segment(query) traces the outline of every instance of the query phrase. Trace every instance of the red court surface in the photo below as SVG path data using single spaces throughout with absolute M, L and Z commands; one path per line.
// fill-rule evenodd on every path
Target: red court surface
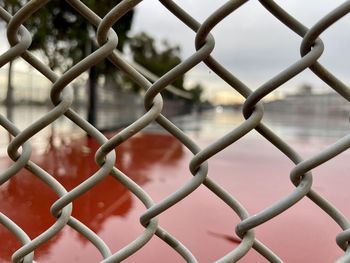
M 209 176 L 220 184 L 243 204 L 251 215 L 258 212 L 289 193 L 295 189 L 289 179 L 289 172 L 293 165 L 287 158 L 260 136 L 255 134 L 246 137 L 209 160 Z M 235 227 L 239 220 L 238 216 L 213 194 L 203 186 L 184 200 L 165 212 L 160 217 L 160 224 L 190 249 L 200 262 L 212 262 L 232 250 L 238 244 L 233 241 Z M 256 229 L 256 236 L 268 246 L 286 262 L 333 262 L 344 253 L 335 244 L 335 237 L 341 230 L 328 216 L 305 197 L 302 201 L 286 212 Z M 117 167 L 133 179 L 157 202 L 177 189 L 192 177 L 187 168 L 192 154 L 170 135 L 157 133 L 141 133 L 117 148 Z M 120 184 L 111 178 L 107 178 L 73 203 L 73 215 L 94 231 L 105 241 L 112 251 L 116 251 L 130 242 L 142 232 L 143 228 L 139 223 L 139 217 L 145 210 L 142 203 Z M 33 238 L 49 227 L 55 220 L 48 210 L 58 197 L 51 190 L 27 171 L 22 172 L 0 187 L 0 211 L 12 219 Z M 49 137 L 33 144 L 32 160 L 45 169 L 69 190 L 90 176 L 97 168 L 93 160 L 95 151 L 100 147 L 91 139 L 79 134 L 75 139 L 63 136 Z M 318 191 L 350 218 L 349 198 L 349 162 L 350 152 L 347 151 L 313 171 L 314 179 L 313 188 Z M 69 227 L 65 227 L 56 237 L 36 251 L 35 258 L 38 262 L 97 262 L 102 259 L 96 248 Z M 182 262 L 182 259 L 155 236 L 144 248 L 124 262 Z M 325 139 L 292 138 L 288 142 L 306 159 L 336 140 L 331 138 Z M 0 262 L 10 262 L 11 254 L 20 246 L 7 229 L 0 225 Z M 266 260 L 252 250 L 241 262 L 266 262 Z M 3 155 L 0 160 L 0 166 L 2 171 L 13 162 Z M 194 138 L 203 147 L 214 140 L 209 137 Z

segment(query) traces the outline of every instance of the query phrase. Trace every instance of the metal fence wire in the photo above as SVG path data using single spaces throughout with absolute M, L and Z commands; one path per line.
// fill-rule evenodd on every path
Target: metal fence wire
M 174 2 L 170 0 L 160 0 L 159 3 L 165 7 L 187 27 L 195 32 L 195 40 L 196 52 L 157 80 L 152 84 L 137 68 L 132 66 L 116 52 L 118 36 L 111 28 L 126 12 L 139 4 L 142 0 L 126 0 L 117 5 L 103 18 L 98 17 L 91 9 L 78 0 L 66 0 L 77 12 L 97 28 L 96 37 L 99 48 L 60 76 L 28 51 L 31 41 L 31 35 L 23 25 L 27 19 L 46 4 L 48 0 L 33 0 L 28 2 L 15 14 L 11 15 L 0 6 L 0 17 L 7 22 L 7 37 L 11 47 L 0 56 L 1 67 L 20 56 L 52 83 L 50 98 L 55 107 L 38 120 L 21 131 L 4 116 L 0 116 L 0 125 L 15 137 L 6 148 L 13 164 L 0 174 L 0 185 L 15 177 L 23 167 L 43 182 L 56 193 L 59 199 L 51 205 L 51 214 L 56 217 L 55 223 L 32 240 L 17 224 L 0 211 L 0 223 L 14 235 L 22 245 L 12 256 L 12 262 L 34 262 L 36 250 L 58 234 L 64 227 L 70 227 L 82 235 L 98 249 L 103 258 L 103 262 L 120 262 L 139 250 L 156 235 L 172 248 L 187 262 L 197 262 L 195 255 L 178 240 L 157 223 L 162 213 L 195 191 L 199 186 L 204 185 L 236 213 L 241 220 L 235 227 L 236 234 L 241 238 L 241 242 L 232 251 L 218 259 L 217 262 L 235 262 L 241 259 L 253 248 L 270 262 L 282 262 L 279 256 L 256 238 L 254 230 L 291 207 L 305 197 L 311 200 L 340 226 L 342 230 L 336 237 L 337 244 L 345 252 L 337 262 L 350 262 L 350 224 L 348 219 L 330 203 L 312 188 L 312 177 L 311 170 L 347 150 L 350 145 L 350 133 L 332 145 L 306 160 L 302 159 L 296 151 L 262 122 L 264 111 L 261 100 L 289 80 L 308 68 L 331 88 L 348 101 L 350 100 L 350 89 L 327 69 L 318 62 L 324 48 L 320 35 L 350 11 L 350 1 L 345 2 L 315 23 L 312 28 L 307 28 L 287 12 L 271 0 L 260 0 L 261 8 L 265 8 L 272 15 L 301 38 L 300 52 L 301 58 L 293 64 L 253 91 L 215 59 L 211 54 L 214 48 L 214 38 L 210 33 L 213 28 L 243 5 L 247 0 L 228 1 L 200 23 Z M 245 99 L 243 113 L 245 120 L 237 127 L 202 150 L 195 142 L 162 114 L 163 101 L 160 93 L 179 76 L 189 71 L 202 61 L 208 68 L 242 95 Z M 253 131 L 257 131 L 295 164 L 290 173 L 290 179 L 296 188 L 287 195 L 253 216 L 249 215 L 244 206 L 230 193 L 208 176 L 208 159 Z M 166 131 L 174 136 L 194 154 L 189 164 L 189 169 L 193 176 L 188 178 L 187 183 L 157 204 L 148 193 L 115 166 L 116 155 L 115 148 L 154 122 L 157 122 Z M 120 70 L 146 91 L 144 97 L 144 104 L 146 111 L 144 115 L 109 139 L 92 126 L 71 108 L 73 94 L 69 84 L 81 74 L 100 61 L 108 59 Z M 102 180 L 109 176 L 115 178 L 132 192 L 145 205 L 145 211 L 140 217 L 140 221 L 145 231 L 133 241 L 115 253 L 111 253 L 110 249 L 99 236 L 81 222 L 72 216 L 72 202 L 91 189 Z M 69 192 L 50 174 L 32 161 L 30 138 L 64 115 L 101 144 L 95 155 L 95 160 L 100 169 Z

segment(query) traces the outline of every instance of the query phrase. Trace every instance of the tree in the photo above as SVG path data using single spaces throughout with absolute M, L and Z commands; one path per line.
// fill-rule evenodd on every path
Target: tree
M 34 14 L 31 18 L 26 21 L 25 25 L 32 35 L 32 43 L 30 47 L 31 50 L 40 50 L 46 59 L 51 69 L 63 72 L 88 55 L 95 49 L 91 36 L 94 35 L 94 27 L 65 1 L 59 0 L 52 0 Z M 106 59 L 96 67 L 92 67 L 89 72 L 89 88 L 91 95 L 95 93 L 98 77 L 104 74 L 113 74 L 117 71 Z M 112 28 L 117 32 L 119 41 L 117 48 L 122 51 L 124 45 L 127 38 L 127 32 L 131 27 L 133 15 L 133 11 L 130 11 L 121 18 Z M 81 0 L 101 18 L 122 0 Z M 96 124 L 94 118 L 96 97 L 90 95 L 90 100 L 89 115 L 88 119 L 92 124 Z M 22 6 L 27 2 L 24 0 L 11 0 L 10 2 L 17 7 Z M 0 4 L 3 5 L 8 1 L 0 0 Z
M 93 52 L 96 48 L 91 38 L 94 30 L 91 24 L 65 2 L 67 1 L 53 0 L 40 10 L 36 16 L 29 20 L 28 27 L 34 35 L 31 49 L 42 49 L 49 61 L 50 66 L 54 69 L 59 68 L 63 69 L 68 68 L 79 61 L 84 57 Z M 89 96 L 88 121 L 95 126 L 96 122 L 96 107 L 97 95 L 96 88 L 99 77 L 102 73 L 106 75 L 114 74 L 117 70 L 106 60 L 95 67 L 90 68 L 88 84 L 89 88 Z M 126 33 L 131 27 L 133 15 L 133 10 L 122 17 L 112 28 L 118 33 L 118 48 L 121 52 L 127 37 Z M 83 2 L 102 18 L 115 6 L 122 0 L 85 0 Z
M 156 75 L 160 77 L 173 68 L 177 65 L 181 63 L 180 52 L 180 46 L 170 46 L 168 42 L 164 41 L 160 50 L 156 46 L 155 40 L 144 32 L 138 34 L 131 38 L 129 43 L 131 52 L 133 57 L 133 60 Z M 181 90 L 184 90 L 184 76 L 179 76 L 172 84 L 173 86 Z M 165 90 L 163 96 L 166 98 L 174 98 L 175 95 Z M 136 85 L 132 85 L 133 89 L 137 92 L 139 88 Z
M 201 84 L 196 84 L 195 86 L 188 90 L 192 95 L 192 100 L 194 104 L 199 104 L 201 103 L 201 99 L 203 91 L 203 88 Z
M 7 117 L 11 122 L 13 118 L 12 113 L 14 101 L 13 96 L 12 74 L 13 72 L 13 61 L 12 59 L 9 63 L 8 71 L 7 86 L 7 90 L 6 94 L 5 103 L 7 114 L 6 113 Z M 2 7 L 6 10 L 11 14 L 12 14 L 21 7 L 17 0 L 9 0 L 7 1 L 0 1 Z
M 307 84 L 304 84 L 299 88 L 298 93 L 298 94 L 305 95 L 309 95 L 313 93 L 313 87 L 311 85 Z
M 29 29 L 33 36 L 32 44 L 30 48 L 34 50 L 39 49 L 44 52 L 51 68 L 65 70 L 73 64 L 77 62 L 90 53 L 91 36 L 95 34 L 92 24 L 71 7 L 66 1 L 58 0 L 52 0 L 42 8 L 26 22 L 25 26 Z M 118 33 L 118 49 L 122 50 L 127 38 L 126 32 L 131 28 L 133 15 L 133 11 L 130 11 L 119 20 L 112 28 Z M 121 2 L 121 0 L 83 0 L 83 2 L 98 15 L 101 17 L 105 16 L 111 9 Z

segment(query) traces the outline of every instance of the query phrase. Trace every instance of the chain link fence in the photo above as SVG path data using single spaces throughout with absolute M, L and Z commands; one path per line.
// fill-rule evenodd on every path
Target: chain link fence
M 125 0 L 115 7 L 103 18 L 98 17 L 91 9 L 78 0 L 66 0 L 71 6 L 97 28 L 96 37 L 100 48 L 60 76 L 36 58 L 28 49 L 31 43 L 31 35 L 23 25 L 27 19 L 46 4 L 48 0 L 31 0 L 12 16 L 0 6 L 0 17 L 7 22 L 7 35 L 11 48 L 0 56 L 0 67 L 20 56 L 51 82 L 50 98 L 55 107 L 42 117 L 21 131 L 4 116 L 0 115 L 0 125 L 14 136 L 7 149 L 8 156 L 13 160 L 13 164 L 0 174 L 0 185 L 14 179 L 21 169 L 25 168 L 35 177 L 43 182 L 57 194 L 58 200 L 51 205 L 51 213 L 57 220 L 44 232 L 32 239 L 11 218 L 0 212 L 0 223 L 14 235 L 22 245 L 12 256 L 12 262 L 35 262 L 35 251 L 57 235 L 64 228 L 69 227 L 81 234 L 98 249 L 104 259 L 102 262 L 121 262 L 139 250 L 156 236 L 162 240 L 182 257 L 187 262 L 197 262 L 196 257 L 181 241 L 159 225 L 159 219 L 163 212 L 190 195 L 201 185 L 205 186 L 237 214 L 242 221 L 234 227 L 241 240 L 233 250 L 216 261 L 219 262 L 236 262 L 244 257 L 251 250 L 255 250 L 270 262 L 282 262 L 281 258 L 255 237 L 255 229 L 292 207 L 304 198 L 308 198 L 329 215 L 342 230 L 335 238 L 339 247 L 344 250 L 344 255 L 336 262 L 350 262 L 350 252 L 348 243 L 350 239 L 349 221 L 340 211 L 313 189 L 313 182 L 312 170 L 347 150 L 350 145 L 350 133 L 309 159 L 303 160 L 298 153 L 263 122 L 264 110 L 261 100 L 289 80 L 308 68 L 331 88 L 348 101 L 350 100 L 350 89 L 317 61 L 325 50 L 320 35 L 350 11 L 350 1 L 345 2 L 315 23 L 311 29 L 306 27 L 271 0 L 260 0 L 260 4 L 282 23 L 301 38 L 300 52 L 301 58 L 255 90 L 249 88 L 216 60 L 211 54 L 214 48 L 214 38 L 210 33 L 213 28 L 243 5 L 247 0 L 229 1 L 211 14 L 201 24 L 174 2 L 169 0 L 160 0 L 159 3 L 165 7 L 187 27 L 195 32 L 195 45 L 197 51 L 180 64 L 152 83 L 144 75 L 141 69 L 130 65 L 116 50 L 118 36 L 111 28 L 125 13 L 139 4 L 142 0 Z M 160 92 L 168 86 L 179 76 L 186 73 L 201 62 L 245 98 L 243 113 L 245 120 L 237 127 L 205 148 L 201 148 L 188 136 L 162 114 L 163 102 Z M 290 180 L 296 189 L 253 216 L 249 214 L 244 206 L 230 193 L 208 176 L 208 160 L 224 149 L 233 144 L 255 130 L 295 164 L 290 173 Z M 119 69 L 145 90 L 144 101 L 145 113 L 131 124 L 108 139 L 72 109 L 73 95 L 70 83 L 88 69 L 104 59 L 108 59 Z M 115 166 L 117 147 L 154 122 L 158 123 L 166 132 L 174 136 L 194 155 L 189 164 L 189 170 L 193 176 L 188 178 L 187 183 L 163 200 L 156 203 L 146 191 Z M 145 209 L 139 220 L 145 231 L 134 240 L 114 254 L 101 238 L 81 222 L 72 216 L 72 202 L 94 187 L 106 177 L 111 177 L 120 182 L 144 204 Z M 64 115 L 97 141 L 101 145 L 95 154 L 95 162 L 99 165 L 100 169 L 83 182 L 68 191 L 50 174 L 31 160 L 30 138 Z

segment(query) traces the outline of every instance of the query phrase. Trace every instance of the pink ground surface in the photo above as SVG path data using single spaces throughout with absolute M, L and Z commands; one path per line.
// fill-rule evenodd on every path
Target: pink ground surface
M 209 161 L 209 176 L 221 185 L 244 205 L 250 214 L 255 214 L 295 189 L 289 180 L 289 172 L 293 165 L 285 156 L 257 134 L 245 138 L 220 153 Z M 190 249 L 200 262 L 213 262 L 233 249 L 238 243 L 229 241 L 240 218 L 204 186 L 198 188 L 195 192 L 160 216 L 160 224 Z M 256 229 L 256 237 L 268 246 L 286 262 L 332 262 L 344 253 L 335 244 L 335 237 L 341 230 L 328 216 L 308 199 L 305 198 L 291 209 Z M 120 146 L 117 151 L 117 166 L 146 190 L 156 203 L 173 192 L 191 178 L 188 167 L 192 154 L 172 136 L 161 134 L 142 133 Z M 73 205 L 73 215 L 98 234 L 110 247 L 112 251 L 116 251 L 137 237 L 143 230 L 139 223 L 139 217 L 145 210 L 141 202 L 120 184 L 110 177 L 106 179 L 75 201 Z M 49 227 L 55 221 L 48 210 L 57 197 L 53 191 L 27 171 L 22 172 L 0 187 L 0 211 L 12 219 L 33 238 Z M 93 161 L 94 154 L 98 147 L 97 143 L 83 136 L 74 139 L 59 136 L 42 140 L 39 144 L 34 144 L 32 159 L 51 174 L 69 190 L 90 176 L 97 168 Z M 350 152 L 348 151 L 312 171 L 315 179 L 312 187 L 337 206 L 350 219 L 349 197 L 349 162 Z M 36 251 L 35 259 L 41 262 L 97 262 L 102 259 L 96 249 L 80 235 L 66 226 L 56 237 Z M 155 236 L 144 248 L 124 262 L 182 262 L 182 259 Z M 292 138 L 288 141 L 305 159 L 311 156 L 336 140 Z M 9 262 L 12 253 L 19 247 L 19 242 L 0 224 L 0 262 Z M 241 262 L 266 262 L 266 260 L 252 250 Z M 13 162 L 6 157 L 1 157 L 0 162 L 1 171 Z M 196 138 L 202 148 L 214 140 L 208 138 Z

